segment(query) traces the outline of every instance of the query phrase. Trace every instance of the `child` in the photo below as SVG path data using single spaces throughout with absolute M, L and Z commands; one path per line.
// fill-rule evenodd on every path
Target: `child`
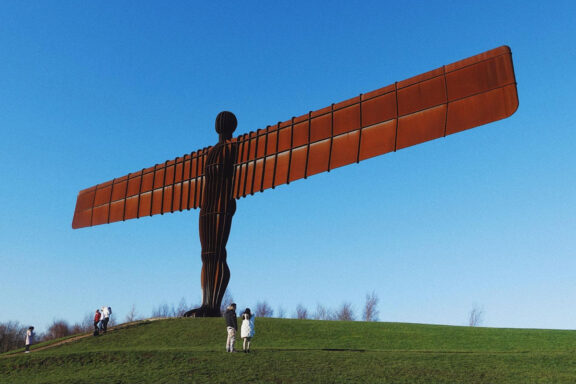
M 245 353 L 250 353 L 250 348 L 251 340 L 255 333 L 254 317 L 251 313 L 250 309 L 246 308 L 245 312 L 242 315 L 241 336 L 243 339 L 243 349 Z

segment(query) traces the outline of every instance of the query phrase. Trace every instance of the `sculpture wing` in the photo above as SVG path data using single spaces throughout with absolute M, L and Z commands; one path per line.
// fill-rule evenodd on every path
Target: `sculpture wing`
M 508 117 L 516 111 L 518 104 L 516 85 L 510 49 L 506 45 L 480 54 L 330 106 L 238 137 L 238 157 L 235 173 L 234 193 L 237 198 L 349 164 L 418 144 Z
M 238 198 L 309 176 L 498 120 L 512 115 L 519 106 L 510 48 L 503 46 L 391 85 L 257 131 L 245 134 L 231 140 L 237 147 L 234 183 L 234 197 Z M 72 227 L 79 228 L 200 207 L 204 183 L 203 172 L 209 147 L 83 190 L 78 195 Z
M 203 185 L 203 171 L 206 155 L 211 146 L 165 162 L 80 191 L 78 196 L 72 225 L 74 229 L 142 217 L 194 208 L 198 208 L 201 204 Z

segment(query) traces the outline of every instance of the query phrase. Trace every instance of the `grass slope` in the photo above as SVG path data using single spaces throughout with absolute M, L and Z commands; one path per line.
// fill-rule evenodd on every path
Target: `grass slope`
M 341 322 L 258 318 L 252 354 L 224 352 L 226 335 L 223 319 L 174 319 L 142 323 L 112 331 L 101 337 L 91 337 L 27 354 L 2 355 L 0 359 L 0 383 L 202 383 L 206 382 L 229 383 L 515 383 L 576 383 L 576 331 L 474 328 L 392 323 Z

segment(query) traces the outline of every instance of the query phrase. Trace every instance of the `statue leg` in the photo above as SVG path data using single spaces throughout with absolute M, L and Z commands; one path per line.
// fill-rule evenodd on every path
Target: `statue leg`
M 227 256 L 225 247 L 230 231 L 232 216 L 218 213 L 204 214 L 201 211 L 200 218 L 200 238 L 202 246 L 202 270 L 201 274 L 202 298 L 202 307 L 184 313 L 184 317 L 221 317 L 220 308 L 221 303 L 230 279 L 230 271 L 226 261 Z
M 216 253 L 205 255 L 203 253 L 203 264 L 201 277 L 203 296 L 202 306 L 207 308 L 216 315 L 220 317 L 220 309 L 221 303 L 230 279 L 230 271 L 226 261 L 226 250 L 224 249 Z

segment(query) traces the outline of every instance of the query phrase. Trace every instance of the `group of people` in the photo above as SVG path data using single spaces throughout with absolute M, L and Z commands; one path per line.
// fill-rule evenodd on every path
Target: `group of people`
M 238 328 L 237 323 L 236 304 L 233 303 L 228 306 L 224 316 L 226 323 L 228 335 L 226 345 L 226 352 L 236 352 L 234 347 L 236 338 L 236 333 Z M 244 353 L 249 353 L 250 349 L 251 341 L 255 333 L 254 317 L 249 308 L 246 308 L 244 312 L 241 316 L 242 320 L 240 335 L 243 340 L 243 349 Z
M 97 309 L 95 313 L 94 320 L 94 336 L 98 336 L 101 332 L 106 333 L 109 320 L 112 313 L 111 307 L 107 306 L 103 306 L 101 309 Z
M 237 307 L 234 302 L 228 306 L 224 316 L 226 323 L 228 335 L 226 345 L 226 352 L 236 352 L 235 348 L 236 334 L 238 329 L 236 309 Z M 243 340 L 243 353 L 249 353 L 252 339 L 255 333 L 255 329 L 254 316 L 249 308 L 246 308 L 244 312 L 241 316 L 242 322 L 240 330 L 240 335 Z M 105 306 L 95 311 L 94 322 L 94 336 L 107 332 L 107 327 L 113 310 L 109 306 Z M 33 326 L 28 328 L 26 335 L 25 353 L 29 353 L 30 347 L 34 342 L 35 335 Z
M 103 332 L 106 333 L 108 324 L 112 313 L 111 307 L 105 306 L 100 309 L 96 310 L 94 318 L 94 336 L 96 336 Z M 35 342 L 35 336 L 34 327 L 30 326 L 26 332 L 25 347 L 25 353 L 30 353 L 30 346 Z

